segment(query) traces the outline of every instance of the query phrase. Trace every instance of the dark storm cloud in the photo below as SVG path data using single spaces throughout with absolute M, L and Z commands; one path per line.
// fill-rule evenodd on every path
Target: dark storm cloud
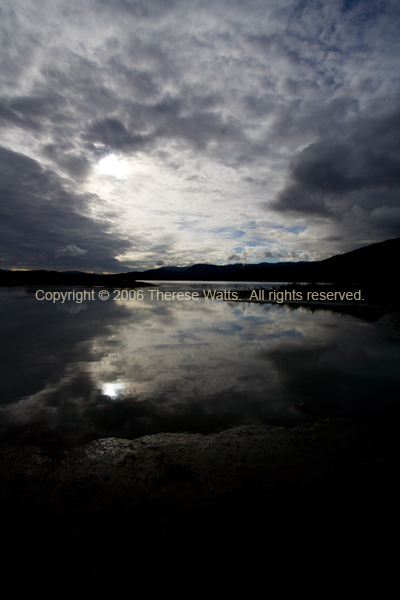
M 96 4 L 103 9 L 109 9 L 114 12 L 115 10 L 132 17 L 147 18 L 157 16 L 162 16 L 172 10 L 176 6 L 180 4 L 180 0 L 146 0 L 146 2 L 139 0 L 96 0 Z
M 219 114 L 208 112 L 199 112 L 186 116 L 177 116 L 172 119 L 165 120 L 156 133 L 161 137 L 174 138 L 179 137 L 188 141 L 195 147 L 199 149 L 204 149 L 211 141 L 215 141 L 224 143 L 227 141 L 240 141 L 243 136 L 241 129 L 240 122 L 232 117 L 225 119 Z
M 145 136 L 135 135 L 129 132 L 128 131 L 123 123 L 117 119 L 108 118 L 95 123 L 89 127 L 89 133 L 82 135 L 83 139 L 94 142 L 99 142 L 111 149 L 128 149 L 141 148 L 146 142 Z
M 14 266 L 35 266 L 38 262 L 60 268 L 75 265 L 85 269 L 120 268 L 120 264 L 112 257 L 132 245 L 112 235 L 106 223 L 95 220 L 85 215 L 88 202 L 97 202 L 97 198 L 73 193 L 53 171 L 43 169 L 37 161 L 25 156 L 0 147 L 0 192 L 2 199 L 0 207 L 0 249 L 3 260 Z
M 82 139 L 95 143 L 101 143 L 104 147 L 129 153 L 143 149 L 147 146 L 154 147 L 157 142 L 161 142 L 165 139 L 186 141 L 194 150 L 205 150 L 210 142 L 216 142 L 220 144 L 238 144 L 243 143 L 248 147 L 240 121 L 232 116 L 225 117 L 219 112 L 201 109 L 212 107 L 219 103 L 219 99 L 215 98 L 193 97 L 173 98 L 168 94 L 155 104 L 127 103 L 125 107 L 129 114 L 128 121 L 128 128 L 121 120 L 114 118 L 108 118 L 92 123 L 89 127 L 87 132 L 82 134 Z M 150 132 L 146 134 L 139 133 L 142 131 Z
M 114 76 L 118 74 L 133 91 L 134 97 L 142 101 L 159 96 L 162 92 L 161 87 L 155 82 L 153 74 L 147 70 L 141 70 L 126 66 L 120 56 L 118 57 L 112 56 L 109 61 L 109 67 L 113 70 Z
M 43 149 L 43 154 L 57 164 L 65 172 L 69 174 L 72 178 L 80 180 L 85 178 L 90 172 L 91 164 L 89 160 L 84 155 L 77 155 L 73 152 L 74 146 L 69 143 L 65 143 L 61 144 L 48 144 Z
M 288 183 L 269 207 L 280 212 L 289 212 L 312 216 L 330 217 L 341 220 L 344 211 L 349 211 L 356 205 L 362 208 L 369 216 L 378 210 L 382 217 L 379 225 L 379 219 L 370 222 L 372 227 L 383 225 L 385 212 L 389 215 L 399 206 L 400 178 L 400 111 L 398 107 L 389 114 L 378 117 L 360 117 L 347 124 L 348 135 L 329 136 L 311 144 L 301 151 L 290 164 Z
M 18 97 L 13 98 L 7 97 L 0 98 L 0 120 L 5 124 L 11 124 L 22 128 L 39 132 L 43 130 L 44 125 L 49 121 L 54 121 L 58 118 L 65 105 L 65 100 L 57 93 L 50 93 L 42 96 L 26 97 Z

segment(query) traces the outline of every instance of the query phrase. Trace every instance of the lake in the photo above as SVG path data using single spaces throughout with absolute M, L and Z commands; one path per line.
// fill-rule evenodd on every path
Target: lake
M 78 302 L 71 297 L 63 302 L 35 298 L 35 291 L 23 288 L 0 288 L 1 378 L 0 434 L 3 440 L 29 443 L 71 445 L 106 436 L 133 438 L 160 432 L 216 432 L 241 424 L 292 425 L 314 418 L 364 416 L 388 418 L 399 414 L 400 342 L 383 333 L 372 324 L 355 317 L 327 311 L 260 303 L 208 300 L 201 297 L 202 290 L 234 290 L 246 288 L 246 284 L 170 282 L 152 288 L 143 288 L 143 295 L 125 293 L 126 300 L 113 300 L 118 295 L 111 290 L 109 300 L 99 300 L 96 289 L 93 298 Z M 198 299 L 158 300 L 150 290 L 200 293 Z M 261 284 L 247 284 L 251 290 Z

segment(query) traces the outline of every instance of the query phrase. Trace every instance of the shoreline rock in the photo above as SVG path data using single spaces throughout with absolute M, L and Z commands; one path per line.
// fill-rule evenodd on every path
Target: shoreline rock
M 327 559 L 331 551 L 330 540 L 336 535 L 344 543 L 348 534 L 352 536 L 352 554 L 365 543 L 364 537 L 375 527 L 386 529 L 395 517 L 399 500 L 397 481 L 399 464 L 398 434 L 394 423 L 341 419 L 328 419 L 291 427 L 246 425 L 214 434 L 158 434 L 131 440 L 104 438 L 67 451 L 5 444 L 0 449 L 1 504 L 3 519 L 3 544 L 7 550 L 6 569 L 23 571 L 30 590 L 50 590 L 61 581 L 70 591 L 79 587 L 90 591 L 115 590 L 115 585 L 132 581 L 133 574 L 162 578 L 182 570 L 186 573 L 204 573 L 223 558 L 240 569 L 252 569 L 260 556 L 260 540 L 265 541 L 261 559 L 271 565 L 281 557 L 292 553 L 301 561 L 305 541 L 315 543 L 315 553 Z

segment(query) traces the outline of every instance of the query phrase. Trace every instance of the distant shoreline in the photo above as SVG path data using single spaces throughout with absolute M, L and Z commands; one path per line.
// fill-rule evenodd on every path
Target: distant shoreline
M 239 283 L 250 281 L 262 283 L 295 281 L 300 282 L 346 283 L 351 285 L 356 282 L 369 284 L 390 282 L 394 277 L 393 265 L 400 251 L 400 238 L 395 238 L 363 247 L 340 255 L 336 255 L 322 261 L 273 263 L 215 265 L 211 264 L 197 264 L 186 267 L 169 266 L 143 271 L 132 271 L 124 273 L 102 274 L 79 272 L 64 272 L 41 270 L 0 270 L 0 286 L 8 285 L 11 280 L 15 284 L 23 284 L 28 282 L 34 285 L 81 285 L 110 287 L 123 284 L 134 286 L 137 280 L 183 281 L 235 281 Z

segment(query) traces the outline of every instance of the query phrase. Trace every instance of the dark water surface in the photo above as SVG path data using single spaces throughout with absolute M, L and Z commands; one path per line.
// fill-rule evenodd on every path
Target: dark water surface
M 34 291 L 22 288 L 4 289 L 0 289 L 0 399 L 0 434 L 3 440 L 42 443 L 72 444 L 107 436 L 131 438 L 159 432 L 211 432 L 246 423 L 294 424 L 310 418 L 362 415 L 381 417 L 399 414 L 400 343 L 382 333 L 371 324 L 351 316 L 277 305 L 209 300 L 185 301 L 151 301 L 148 289 L 144 288 L 143 300 L 113 301 L 114 294 L 107 300 L 53 302 L 36 300 Z M 168 290 L 239 289 L 244 285 L 171 283 L 153 289 Z M 298 408 L 306 402 L 306 412 Z

